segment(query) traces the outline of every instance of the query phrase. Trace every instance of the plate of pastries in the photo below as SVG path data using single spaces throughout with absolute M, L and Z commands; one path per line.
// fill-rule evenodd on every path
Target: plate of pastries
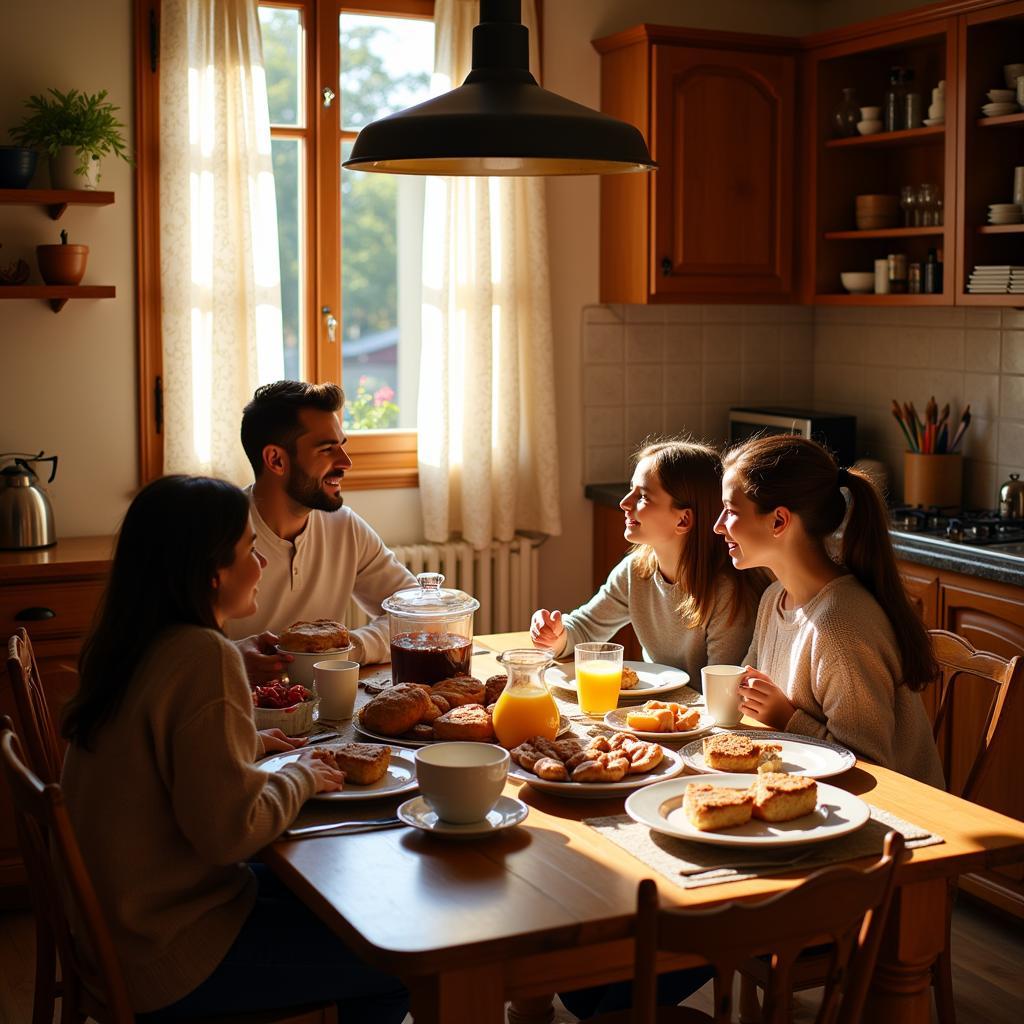
M 782 772 L 802 775 L 812 778 L 825 778 L 840 774 L 855 766 L 856 756 L 840 744 L 809 737 L 797 737 L 790 733 L 760 730 L 718 733 L 695 740 L 682 748 L 680 752 L 687 766 L 700 773 L 747 773 Z
M 768 772 L 753 776 L 746 774 L 720 774 L 672 780 L 642 790 L 629 796 L 624 807 L 630 818 L 660 833 L 689 840 L 719 845 L 775 847 L 820 842 L 861 829 L 871 815 L 867 804 L 857 796 L 809 777 L 781 772 Z
M 572 735 L 551 741 L 537 735 L 511 750 L 510 778 L 519 779 L 544 792 L 575 798 L 607 798 L 674 777 L 683 771 L 683 763 L 679 754 L 656 743 L 642 740 L 625 732 L 582 740 Z
M 313 799 L 331 801 L 363 800 L 394 796 L 415 790 L 418 786 L 415 762 L 409 752 L 381 744 L 336 742 L 310 745 L 302 750 L 311 750 L 315 756 L 344 773 L 345 778 L 342 790 L 315 794 Z M 300 750 L 293 750 L 272 755 L 258 762 L 258 768 L 268 772 L 274 772 L 299 759 Z
M 456 676 L 433 684 L 401 683 L 387 687 L 359 709 L 355 717 L 355 725 L 358 731 L 371 738 L 400 741 L 405 746 L 421 746 L 437 741 L 461 741 L 496 742 L 492 719 L 493 707 L 507 682 L 507 675 L 499 674 L 484 681 L 468 676 Z M 560 715 L 559 735 L 569 729 L 568 719 Z
M 679 689 L 688 684 L 690 676 L 685 671 L 664 665 L 639 661 L 624 661 L 620 686 L 620 697 L 633 699 L 667 693 Z M 549 666 L 545 673 L 546 684 L 577 691 L 574 661 Z
M 669 701 L 649 700 L 642 705 L 612 709 L 604 717 L 604 724 L 617 731 L 629 732 L 643 739 L 658 740 L 680 740 L 693 738 L 708 732 L 716 722 L 704 707 L 687 705 Z

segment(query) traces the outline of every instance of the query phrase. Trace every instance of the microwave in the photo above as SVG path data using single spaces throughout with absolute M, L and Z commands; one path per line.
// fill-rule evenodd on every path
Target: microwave
M 832 452 L 840 466 L 847 467 L 853 464 L 856 457 L 856 416 L 785 407 L 736 407 L 729 410 L 729 434 L 731 443 L 736 444 L 755 436 L 778 434 L 792 434 L 815 440 Z

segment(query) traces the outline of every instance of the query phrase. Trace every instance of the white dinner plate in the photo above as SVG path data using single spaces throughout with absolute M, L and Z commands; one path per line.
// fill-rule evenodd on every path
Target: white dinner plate
M 793 734 L 763 730 L 728 730 L 735 734 L 748 736 L 756 740 L 771 740 L 781 745 L 782 771 L 792 774 L 799 774 L 818 779 L 838 775 L 854 766 L 856 758 L 852 752 L 838 744 L 809 737 L 797 737 Z M 703 740 L 696 740 L 680 750 L 685 765 L 700 773 L 719 774 L 717 770 L 709 767 L 703 757 Z
M 403 823 L 429 833 L 450 838 L 464 838 L 484 836 L 515 826 L 525 820 L 529 811 L 528 806 L 516 798 L 501 796 L 493 808 L 481 822 L 462 824 L 453 824 L 441 821 L 421 795 L 406 801 L 398 807 L 396 814 Z
M 660 764 L 650 772 L 640 774 L 628 775 L 617 783 L 580 783 L 552 781 L 541 779 L 514 762 L 509 766 L 509 777 L 526 782 L 534 788 L 549 794 L 578 799 L 603 799 L 626 795 L 634 790 L 670 779 L 681 773 L 684 765 L 679 753 L 663 746 L 664 756 Z
M 394 796 L 416 790 L 418 786 L 415 763 L 409 752 L 391 746 L 392 753 L 387 772 L 379 781 L 368 785 L 359 785 L 346 781 L 342 790 L 315 794 L 312 799 L 330 801 L 355 801 Z M 257 767 L 268 772 L 274 772 L 299 759 L 300 749 L 272 755 L 258 762 Z M 346 745 L 343 743 L 316 743 L 313 736 L 310 746 L 329 747 Z
M 627 723 L 627 714 L 635 709 L 626 707 L 613 709 L 604 716 L 604 723 L 611 728 L 623 732 L 629 733 L 643 739 L 661 742 L 688 740 L 703 735 L 712 729 L 715 724 L 715 719 L 704 709 L 700 709 L 700 719 L 696 727 L 690 730 L 674 732 L 658 732 L 637 730 L 630 727 Z
M 690 678 L 688 672 L 668 666 L 640 661 L 624 661 L 622 666 L 632 668 L 640 678 L 637 686 L 630 689 L 621 689 L 618 696 L 643 700 L 656 695 L 672 692 L 688 684 Z M 545 674 L 545 681 L 549 684 L 576 692 L 575 663 L 570 661 L 549 667 Z
M 683 839 L 718 845 L 750 847 L 777 847 L 820 842 L 850 833 L 862 827 L 870 817 L 868 805 L 858 797 L 837 787 L 818 782 L 817 805 L 815 812 L 787 822 L 768 822 L 753 818 L 744 825 L 718 831 L 701 831 L 690 822 L 681 806 L 687 785 L 697 781 L 723 787 L 746 788 L 751 782 L 750 775 L 720 774 L 706 776 L 699 780 L 689 777 L 668 781 L 633 793 L 625 802 L 625 811 L 633 820 L 661 833 Z
M 397 742 L 408 748 L 418 748 L 428 746 L 440 741 L 433 739 L 426 740 L 411 738 L 404 736 L 394 736 L 388 737 L 367 729 L 360 723 L 358 712 L 353 719 L 353 724 L 359 733 L 374 740 L 388 744 Z M 562 736 L 571 731 L 571 726 L 566 716 L 559 714 L 559 729 L 556 736 Z M 482 742 L 497 742 L 492 739 Z

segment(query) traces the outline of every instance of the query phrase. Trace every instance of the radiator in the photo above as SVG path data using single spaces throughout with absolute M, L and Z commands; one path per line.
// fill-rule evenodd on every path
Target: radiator
M 488 548 L 474 549 L 469 543 L 423 544 L 391 547 L 392 552 L 414 575 L 421 572 L 441 572 L 445 578 L 445 587 L 462 590 L 474 596 L 481 603 L 474 619 L 474 633 L 481 634 L 527 630 L 533 612 L 538 606 L 538 548 L 528 537 L 518 537 L 510 542 L 492 542 Z M 347 625 L 353 629 L 369 622 L 367 614 L 352 600 L 347 611 Z

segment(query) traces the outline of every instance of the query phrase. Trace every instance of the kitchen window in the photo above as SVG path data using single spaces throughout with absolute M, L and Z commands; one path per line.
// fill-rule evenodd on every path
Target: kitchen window
M 345 423 L 355 464 L 345 479 L 348 487 L 401 487 L 417 485 L 415 421 L 418 385 L 423 178 L 342 171 L 342 165 L 360 128 L 368 122 L 428 98 L 433 61 L 433 0 L 281 0 L 258 5 L 270 112 L 278 223 L 285 376 L 295 379 L 342 381 L 346 394 Z M 162 355 L 160 332 L 157 168 L 158 85 L 150 69 L 159 12 L 158 0 L 137 0 L 136 30 L 138 97 L 139 178 L 140 462 L 144 481 L 162 473 L 162 439 L 159 432 Z

